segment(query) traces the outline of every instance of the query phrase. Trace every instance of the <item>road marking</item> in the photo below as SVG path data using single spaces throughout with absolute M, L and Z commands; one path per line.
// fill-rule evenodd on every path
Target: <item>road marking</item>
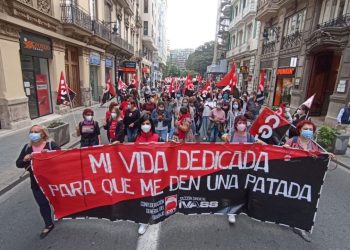
M 149 249 L 156 250 L 158 247 L 158 245 L 160 234 L 161 223 L 157 223 L 159 224 L 151 225 L 150 225 L 144 235 L 139 236 L 136 249 L 139 250 L 151 250 Z

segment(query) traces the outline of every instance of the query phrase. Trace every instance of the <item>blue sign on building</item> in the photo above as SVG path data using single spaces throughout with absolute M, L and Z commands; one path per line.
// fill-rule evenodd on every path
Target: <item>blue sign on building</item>
M 113 68 L 113 59 L 111 58 L 106 58 L 105 63 L 105 67 L 108 68 Z
M 97 53 L 90 53 L 90 65 L 100 65 L 100 55 Z

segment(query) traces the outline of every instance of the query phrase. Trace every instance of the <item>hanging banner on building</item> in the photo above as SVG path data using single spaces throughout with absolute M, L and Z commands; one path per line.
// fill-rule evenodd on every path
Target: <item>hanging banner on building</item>
M 279 145 L 281 141 L 284 137 L 291 125 L 288 120 L 278 114 L 272 110 L 268 108 L 264 108 L 264 109 L 259 115 L 252 125 L 249 131 L 251 135 L 252 135 L 268 144 L 275 145 Z
M 327 155 L 314 154 L 296 149 L 286 149 L 276 146 L 253 144 L 209 144 L 202 143 L 180 144 L 154 143 L 150 144 L 121 144 L 41 153 L 33 155 L 33 169 L 36 179 L 55 210 L 55 217 L 59 219 L 65 217 L 89 217 L 106 218 L 112 220 L 130 220 L 140 223 L 156 224 L 177 212 L 185 214 L 201 213 L 232 214 L 245 213 L 249 216 L 258 220 L 278 223 L 312 232 L 319 198 L 329 160 Z

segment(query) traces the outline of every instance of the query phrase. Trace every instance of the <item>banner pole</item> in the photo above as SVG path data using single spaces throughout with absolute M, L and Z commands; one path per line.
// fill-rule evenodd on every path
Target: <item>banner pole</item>
M 73 110 L 73 106 L 72 101 L 70 97 L 70 89 L 65 81 L 67 92 L 67 93 L 70 105 L 71 110 L 70 110 L 73 115 L 74 123 L 75 123 L 75 127 L 79 126 L 78 125 L 75 115 L 75 114 Z

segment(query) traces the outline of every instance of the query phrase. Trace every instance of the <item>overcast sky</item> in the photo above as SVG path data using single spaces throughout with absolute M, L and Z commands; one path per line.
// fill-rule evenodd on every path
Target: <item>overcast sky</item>
M 168 0 L 168 21 L 167 37 L 170 42 L 170 49 L 189 48 L 195 48 L 209 41 L 215 40 L 215 36 L 217 7 L 218 0 Z

